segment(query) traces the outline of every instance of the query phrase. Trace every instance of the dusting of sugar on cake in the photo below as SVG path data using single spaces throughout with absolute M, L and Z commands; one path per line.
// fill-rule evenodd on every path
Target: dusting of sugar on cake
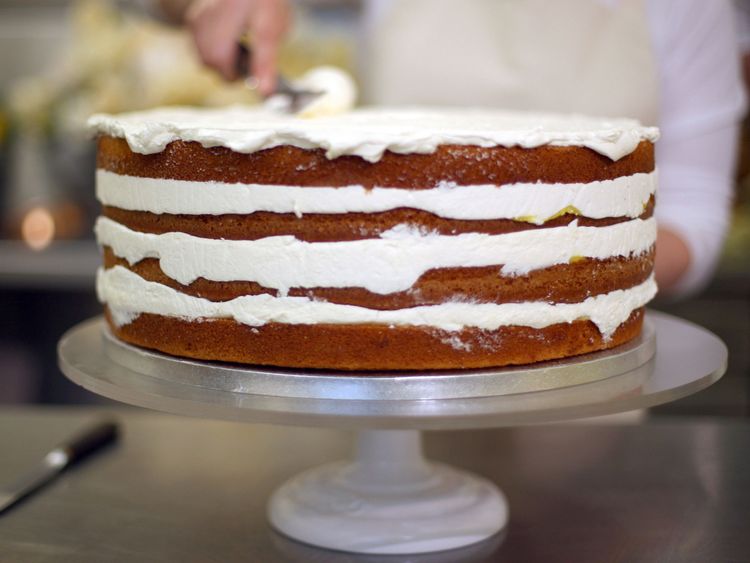
M 447 335 L 440 337 L 440 340 L 443 344 L 451 346 L 455 350 L 466 352 L 471 352 L 473 348 L 472 344 L 469 342 L 464 342 L 459 335 Z
M 489 331 L 480 331 L 479 335 L 476 339 L 480 347 L 484 350 L 490 350 L 488 351 L 496 350 L 501 345 L 503 338 L 499 334 Z

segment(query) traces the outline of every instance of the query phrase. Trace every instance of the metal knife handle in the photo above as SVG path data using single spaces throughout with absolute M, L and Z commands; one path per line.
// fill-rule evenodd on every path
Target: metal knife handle
M 62 450 L 68 455 L 68 464 L 72 464 L 84 458 L 95 451 L 117 440 L 119 433 L 119 426 L 114 422 L 110 421 L 106 421 L 97 424 L 71 440 L 58 446 L 57 449 Z

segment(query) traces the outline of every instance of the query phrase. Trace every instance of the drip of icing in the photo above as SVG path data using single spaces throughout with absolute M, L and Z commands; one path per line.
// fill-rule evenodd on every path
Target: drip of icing
M 306 149 L 324 149 L 329 159 L 344 155 L 357 155 L 370 162 L 378 161 L 386 151 L 401 153 L 432 153 L 439 145 L 452 144 L 486 147 L 499 146 L 531 148 L 546 145 L 587 147 L 614 160 L 631 153 L 642 140 L 655 141 L 659 134 L 656 128 L 642 126 L 638 121 L 627 119 L 605 119 L 571 115 L 438 108 L 362 109 L 342 114 L 307 119 L 275 113 L 264 108 L 235 106 L 221 109 L 165 108 L 119 115 L 98 114 L 89 118 L 89 127 L 94 133 L 126 139 L 132 151 L 144 154 L 158 153 L 174 140 L 195 141 L 206 147 L 223 146 L 237 152 L 248 153 L 283 145 L 291 145 Z
M 102 204 L 124 209 L 157 213 L 205 215 L 246 214 L 262 211 L 302 215 L 308 213 L 324 214 L 357 212 L 375 213 L 404 207 L 423 210 L 445 218 L 468 220 L 495 219 L 513 219 L 540 224 L 567 211 L 591 218 L 620 217 L 639 217 L 656 189 L 657 173 L 640 173 L 611 180 L 564 184 L 520 183 L 500 186 L 488 185 L 459 186 L 444 182 L 433 188 L 420 190 L 378 187 L 366 190 L 363 186 L 329 187 L 312 187 L 204 182 L 146 178 L 120 175 L 104 170 L 97 170 L 97 197 Z
M 563 303 L 531 302 L 498 304 L 486 303 L 447 302 L 439 305 L 423 306 L 394 310 L 378 310 L 313 300 L 302 297 L 274 297 L 266 294 L 240 297 L 228 301 L 216 302 L 184 294 L 164 285 L 146 280 L 120 265 L 107 270 L 99 270 L 97 278 L 97 293 L 100 300 L 107 305 L 113 313 L 113 319 L 129 322 L 143 312 L 192 320 L 228 318 L 249 326 L 261 326 L 268 323 L 301 324 L 354 324 L 373 323 L 397 326 L 427 326 L 449 331 L 458 331 L 466 327 L 494 330 L 502 326 L 516 325 L 540 328 L 563 322 L 570 323 L 580 319 L 590 319 L 598 328 L 605 339 L 610 338 L 616 328 L 626 320 L 634 310 L 645 305 L 657 293 L 653 276 L 639 286 L 590 297 L 580 303 Z
M 375 238 L 351 241 L 308 243 L 291 236 L 274 236 L 251 241 L 208 239 L 177 232 L 153 234 L 134 231 L 108 218 L 100 217 L 95 226 L 98 244 L 111 247 L 115 254 L 133 264 L 145 258 L 158 258 L 164 274 L 183 284 L 189 284 L 200 277 L 213 281 L 254 281 L 265 287 L 276 289 L 283 293 L 294 287 L 361 287 L 380 295 L 407 290 L 429 269 L 502 265 L 502 275 L 518 275 L 557 264 L 568 263 L 572 257 L 581 256 L 598 259 L 642 254 L 650 249 L 656 240 L 656 219 L 636 219 L 604 227 L 580 227 L 575 220 L 567 226 L 528 230 L 498 235 L 467 233 L 453 236 L 425 233 L 411 225 L 399 225 Z

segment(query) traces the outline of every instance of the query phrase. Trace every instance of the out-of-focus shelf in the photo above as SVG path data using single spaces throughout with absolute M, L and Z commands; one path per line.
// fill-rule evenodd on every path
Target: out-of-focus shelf
M 84 290 L 93 289 L 96 269 L 101 263 L 100 253 L 94 241 L 75 241 L 55 242 L 43 251 L 33 251 L 21 241 L 0 241 L 0 288 L 59 289 L 80 289 Z

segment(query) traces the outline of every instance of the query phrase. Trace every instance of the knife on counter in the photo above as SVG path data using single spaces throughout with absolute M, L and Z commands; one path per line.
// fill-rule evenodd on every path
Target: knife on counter
M 66 469 L 106 446 L 116 441 L 119 435 L 119 427 L 114 421 L 101 421 L 70 440 L 59 445 L 49 452 L 43 459 L 14 482 L 7 486 L 0 487 L 0 516 L 17 503 L 35 492 L 48 483 Z

